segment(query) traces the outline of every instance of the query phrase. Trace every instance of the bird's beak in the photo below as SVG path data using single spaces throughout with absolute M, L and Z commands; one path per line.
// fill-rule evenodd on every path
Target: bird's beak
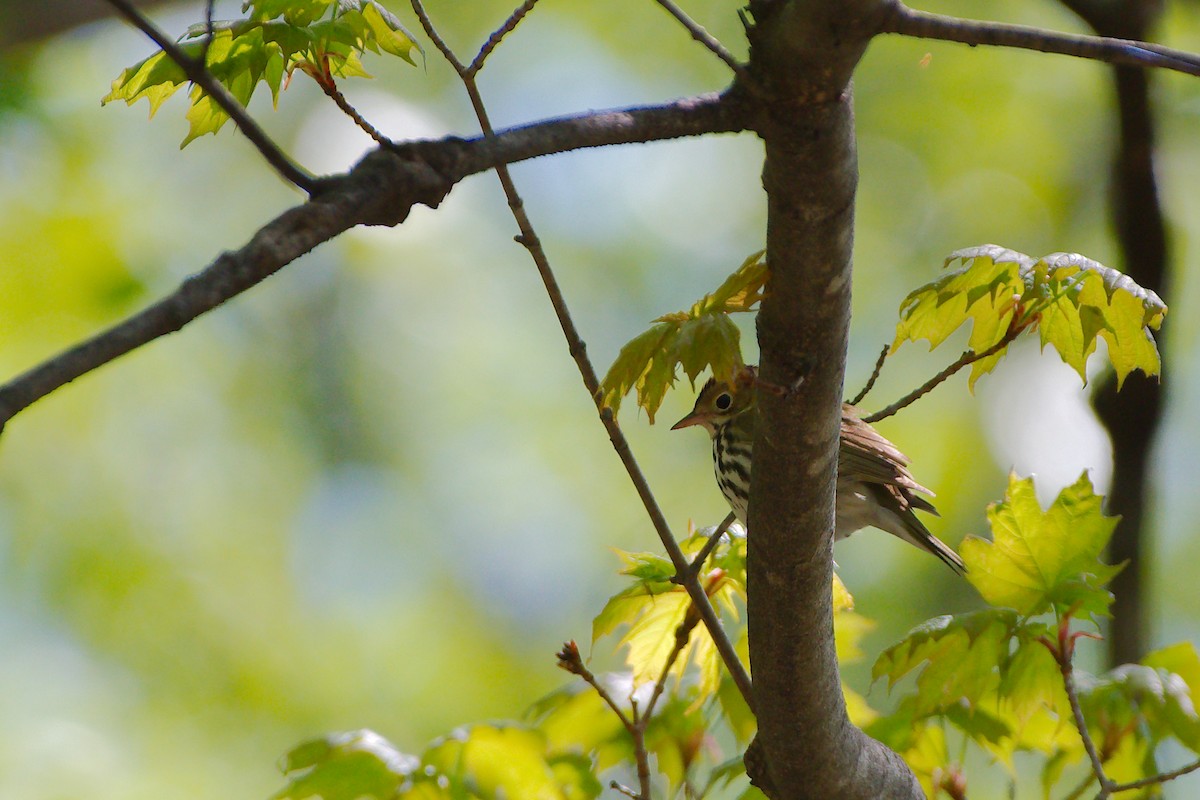
M 702 415 L 693 411 L 693 412 L 681 419 L 672 426 L 670 430 L 677 430 L 696 425 L 702 424 L 703 420 Z

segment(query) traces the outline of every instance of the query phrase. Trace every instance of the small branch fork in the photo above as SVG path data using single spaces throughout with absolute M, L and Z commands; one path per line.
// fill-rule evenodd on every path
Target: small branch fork
M 736 519 L 736 515 L 731 511 L 719 525 L 690 563 L 687 572 L 682 575 L 678 573 L 671 578 L 672 582 L 681 585 L 688 581 L 697 579 L 704 566 L 705 562 L 718 545 L 732 524 Z
M 206 68 L 204 59 L 197 60 L 190 57 L 169 37 L 157 28 L 127 0 L 107 0 L 121 15 L 155 42 L 184 72 L 190 81 L 200 87 L 226 112 L 237 127 L 259 151 L 267 162 L 284 178 L 311 196 L 318 188 L 320 182 L 298 166 L 281 150 L 249 115 L 247 111 Z M 207 9 L 208 28 L 212 30 L 211 11 L 213 5 L 209 3 Z
M 689 643 L 691 633 L 702 619 L 694 603 L 689 606 L 684 618 L 676 628 L 673 646 L 665 661 L 644 708 L 640 710 L 636 698 L 630 697 L 631 715 L 626 713 L 607 690 L 584 665 L 575 641 L 567 642 L 557 656 L 559 667 L 582 678 L 593 689 L 617 716 L 630 735 L 633 742 L 640 791 L 635 792 L 614 781 L 611 787 L 636 800 L 651 800 L 651 778 L 649 755 L 645 742 L 645 734 L 657 703 L 665 690 L 666 683 L 672 670 Z M 703 590 L 707 593 L 714 590 L 721 580 L 720 576 L 714 576 Z
M 890 345 L 885 344 L 878 357 L 873 370 L 866 383 L 857 395 L 849 401 L 850 405 L 857 406 L 869 393 L 874 386 L 881 372 L 882 368 L 890 350 Z
M 586 346 L 574 323 L 556 278 L 505 163 L 494 167 L 520 232 L 515 240 L 527 249 L 536 266 L 586 388 L 596 406 L 610 439 L 646 509 L 654 527 L 678 574 L 690 576 L 684 585 L 734 681 L 750 708 L 754 708 L 750 678 L 721 624 L 716 612 L 678 544 L 651 490 L 611 409 L 602 405 L 599 379 L 586 353 Z M 411 0 L 412 6 L 431 40 L 459 75 L 468 94 L 485 139 L 493 139 L 495 134 L 472 71 L 457 58 L 437 31 L 420 0 Z M 511 30 L 520 19 L 526 3 L 511 17 L 508 23 L 489 39 L 499 41 L 501 31 Z M 486 45 L 475 61 L 479 63 L 497 46 L 493 43 L 490 50 Z
M 962 368 L 975 362 L 991 356 L 1004 349 L 1022 333 L 1029 324 L 1013 325 L 999 341 L 979 353 L 967 349 L 958 359 L 922 385 L 899 400 L 880 410 L 862 418 L 864 422 L 871 424 L 891 416 L 927 394 Z M 859 396 L 861 397 L 872 384 L 873 379 Z M 886 356 L 887 347 L 881 359 Z
M 1105 774 L 1104 763 L 1110 755 L 1099 751 L 1090 733 L 1082 710 L 1073 670 L 1075 646 L 1079 638 L 1100 639 L 1098 635 L 1087 632 L 1071 630 L 1070 623 L 1078 608 L 1078 603 L 1059 617 L 1057 636 L 1053 639 L 1045 635 L 1038 640 L 1051 654 L 1059 668 L 1071 709 L 1074 722 L 1091 765 L 1092 775 L 1070 794 L 1068 798 L 1076 798 L 1082 795 L 1093 780 L 1098 781 L 1100 788 L 1095 796 L 1096 800 L 1104 800 L 1117 793 L 1146 787 L 1167 782 L 1200 769 L 1200 759 L 1178 769 L 1125 783 L 1114 782 Z

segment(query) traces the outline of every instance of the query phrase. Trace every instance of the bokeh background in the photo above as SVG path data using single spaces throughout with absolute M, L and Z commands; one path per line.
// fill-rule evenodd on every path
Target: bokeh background
M 263 798 L 282 785 L 274 761 L 299 740 L 331 731 L 371 726 L 409 752 L 466 721 L 513 717 L 565 679 L 552 658 L 563 639 L 589 640 L 591 617 L 622 584 L 611 548 L 658 549 L 654 535 L 592 409 L 492 175 L 465 180 L 436 211 L 420 208 L 397 230 L 353 230 L 194 324 L 62 389 L 15 418 L 0 440 L 0 798 Z M 148 123 L 145 106 L 99 105 L 119 70 L 152 52 L 142 35 L 109 19 L 39 42 L 6 41 L 0 60 L 0 380 L 12 376 L 155 299 L 300 199 L 231 128 L 179 151 L 185 102 L 176 96 Z M 874 43 L 856 78 L 861 174 L 849 395 L 865 381 L 905 293 L 935 276 L 946 253 L 990 241 L 1035 255 L 1070 249 L 1119 266 L 1104 199 L 1114 122 L 1106 67 L 1053 56 L 890 38 Z M 655 316 L 690 305 L 764 243 L 760 142 L 746 134 L 582 152 L 516 166 L 515 175 L 599 370 Z M 1056 357 L 1022 345 L 970 395 L 960 377 L 880 428 L 912 457 L 918 478 L 936 490 L 942 516 L 930 528 L 950 543 L 985 531 L 984 505 L 1001 497 L 1008 470 L 1037 474 L 1044 503 L 1087 468 L 1103 492 L 1111 473 L 1109 446 L 1088 408 L 1088 391 Z M 1176 269 L 1171 285 L 1153 287 L 1170 303 L 1166 427 L 1156 449 L 1150 581 L 1154 644 L 1200 639 L 1197 461 L 1197 235 L 1200 231 L 1200 81 L 1162 73 L 1155 82 L 1162 133 L 1159 165 Z M 586 109 L 656 101 L 724 87 L 728 73 L 653 2 L 543 3 L 491 59 L 481 85 L 497 126 Z M 876 652 L 924 618 L 974 607 L 972 590 L 934 560 L 869 530 L 838 546 L 837 560 L 862 614 L 879 622 L 866 647 Z M 451 72 L 430 47 L 426 66 L 368 58 L 375 79 L 343 86 L 351 102 L 393 139 L 474 134 L 473 115 Z M 712 524 L 724 515 L 705 436 L 650 425 L 630 404 L 621 419 L 673 525 Z M 251 109 L 287 151 L 316 173 L 347 170 L 371 143 L 300 74 L 273 111 L 264 90 Z M 923 2 L 931 10 L 1084 32 L 1079 22 L 1052 0 Z M 430 0 L 429 9 L 453 46 L 468 54 L 511 9 L 509 3 Z M 881 407 L 939 370 L 963 348 L 954 340 L 933 355 L 908 345 L 889 364 L 865 407 Z M 745 53 L 735 3 L 698 0 L 681 5 L 739 54 Z M 1171 2 L 1161 40 L 1200 50 L 1200 9 Z M 152 17 L 173 34 L 201 19 L 203 2 L 158 6 Z M 686 380 L 660 413 L 669 422 L 692 404 Z M 3 2 L 6 18 L 39 13 L 38 4 Z M 869 664 L 849 668 L 851 684 L 868 692 Z M 603 641 L 594 654 L 600 668 L 620 665 Z M 408 3 L 387 2 L 417 32 Z M 753 320 L 745 320 L 747 359 L 754 359 Z M 217 16 L 237 16 L 241 3 L 220 1 Z M 882 685 L 869 700 L 888 704 Z

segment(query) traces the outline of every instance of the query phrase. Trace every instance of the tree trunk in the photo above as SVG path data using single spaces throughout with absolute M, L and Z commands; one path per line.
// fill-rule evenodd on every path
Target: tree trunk
M 767 258 L 771 273 L 757 322 L 763 382 L 797 389 L 782 396 L 759 389 L 760 420 L 754 447 L 750 512 L 748 621 L 759 734 L 755 755 L 746 762 L 752 778 L 778 798 L 922 798 L 922 789 L 900 757 L 853 726 L 846 715 L 833 639 L 831 598 L 834 495 L 843 379 L 849 331 L 854 207 L 857 174 L 850 75 L 866 47 L 876 3 L 815 4 L 752 1 L 751 71 L 770 95 L 758 132 L 765 143 L 764 187 L 768 196 Z

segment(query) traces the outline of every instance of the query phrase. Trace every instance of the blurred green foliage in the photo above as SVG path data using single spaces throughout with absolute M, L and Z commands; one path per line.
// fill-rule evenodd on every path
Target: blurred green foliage
M 271 764 L 296 743 L 336 730 L 375 729 L 409 753 L 461 723 L 515 716 L 563 681 L 552 656 L 562 639 L 583 637 L 595 612 L 618 587 L 607 548 L 653 549 L 654 537 L 600 427 L 492 179 L 484 175 L 460 185 L 437 212 L 420 209 L 397 231 L 356 231 L 320 249 L 232 304 L 43 400 L 7 425 L 0 451 L 0 786 L 0 797 L 268 797 L 281 783 Z M 180 154 L 182 100 L 169 100 L 155 123 L 120 108 L 97 108 L 113 76 L 153 51 L 139 33 L 107 22 L 5 54 L 0 93 L 0 367 L 11 376 L 164 293 L 300 198 L 280 183 L 238 135 L 207 137 Z M 907 292 L 935 278 L 947 251 L 992 240 L 1026 252 L 1078 251 L 1119 268 L 1106 220 L 1107 147 L 1114 137 L 1106 68 L 1051 56 L 887 38 L 874 43 L 855 79 L 861 172 L 850 389 L 864 381 Z M 623 343 L 663 312 L 703 295 L 764 240 L 760 146 L 750 135 L 587 152 L 516 166 L 514 172 L 597 364 L 611 363 Z M 480 81 L 497 125 L 587 108 L 650 102 L 727 85 L 727 71 L 652 3 L 540 6 L 492 58 Z M 985 529 L 984 506 L 1003 495 L 1008 467 L 1026 458 L 1051 494 L 1091 465 L 1070 458 L 1091 440 L 1041 437 L 1012 417 L 1004 387 L 1015 383 L 1063 437 L 1069 422 L 1090 420 L 1081 388 L 1063 399 L 1033 351 L 1015 352 L 968 397 L 963 376 L 880 427 L 913 458 L 914 472 L 938 493 L 937 536 L 952 542 Z M 1195 348 L 1200 285 L 1186 268 L 1161 293 L 1170 301 L 1169 422 L 1156 458 L 1158 543 L 1152 583 L 1159 642 L 1200 638 L 1200 601 L 1188 571 L 1200 556 L 1200 499 L 1190 487 L 1197 453 Z M 837 559 L 861 613 L 877 622 L 858 645 L 874 654 L 924 618 L 976 608 L 968 589 L 901 544 L 868 530 L 839 545 Z M 376 80 L 343 86 L 350 101 L 392 138 L 474 133 L 471 112 L 449 69 L 432 56 L 423 72 L 394 59 L 371 62 Z M 1200 83 L 1166 74 L 1155 81 L 1162 124 L 1160 172 L 1178 265 L 1196 264 L 1200 154 L 1194 143 Z M 725 503 L 712 485 L 708 443 L 643 425 L 629 413 L 623 423 L 673 525 L 720 520 Z M 250 108 L 284 147 L 313 172 L 343 171 L 372 143 L 303 80 L 275 112 L 262 96 Z M 1055 2 L 962 0 L 921 5 L 933 11 L 1082 30 Z M 428 6 L 452 45 L 469 56 L 511 7 L 440 0 Z M 881 406 L 931 375 L 928 353 L 897 352 L 864 407 Z M 682 5 L 739 55 L 745 50 L 731 5 L 700 0 Z M 1194 4 L 1172 4 L 1160 36 L 1175 47 L 1200 50 L 1200 18 Z M 201 2 L 165 8 L 155 18 L 176 35 L 201 18 Z M 847 683 L 879 708 L 867 661 L 846 667 Z M 666 411 L 682 416 L 692 399 L 673 392 Z M 415 31 L 406 3 L 385 4 Z M 1167 796 L 1190 797 L 1196 782 L 1169 787 Z M 1000 787 L 973 787 L 972 797 L 1004 796 Z M 218 2 L 218 16 L 236 16 L 240 2 Z M 936 754 L 938 728 L 916 745 Z M 598 646 L 598 667 L 619 662 Z

